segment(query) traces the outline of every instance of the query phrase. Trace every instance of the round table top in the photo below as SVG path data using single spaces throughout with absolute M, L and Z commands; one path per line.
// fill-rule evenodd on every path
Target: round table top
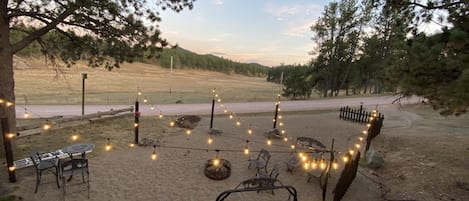
M 74 144 L 63 148 L 62 151 L 65 153 L 71 154 L 78 153 L 83 153 L 91 150 L 94 149 L 94 144 L 88 143 L 77 143 L 79 144 Z

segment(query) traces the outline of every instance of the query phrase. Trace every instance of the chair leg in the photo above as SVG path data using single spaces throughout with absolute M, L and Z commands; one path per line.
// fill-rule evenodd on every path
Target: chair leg
M 65 177 L 62 176 L 61 178 L 62 180 L 62 186 L 63 196 L 63 200 L 65 201 L 66 190 L 66 186 L 64 185 L 66 185 L 66 181 Z
M 36 176 L 37 175 L 36 181 L 35 192 L 33 193 L 37 193 L 39 184 L 40 184 L 41 176 L 41 172 L 37 172 Z

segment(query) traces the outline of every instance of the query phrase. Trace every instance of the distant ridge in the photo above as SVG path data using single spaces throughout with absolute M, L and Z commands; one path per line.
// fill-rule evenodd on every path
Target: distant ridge
M 243 63 L 237 62 L 217 56 L 213 54 L 208 54 L 200 55 L 183 48 L 179 47 L 173 48 L 165 48 L 158 59 L 155 61 L 154 59 L 151 63 L 155 62 L 164 68 L 171 68 L 171 55 L 173 58 L 173 68 L 178 69 L 197 69 L 221 72 L 228 74 L 239 74 L 249 76 L 259 76 L 261 77 L 266 76 L 267 72 L 270 68 L 257 63 Z

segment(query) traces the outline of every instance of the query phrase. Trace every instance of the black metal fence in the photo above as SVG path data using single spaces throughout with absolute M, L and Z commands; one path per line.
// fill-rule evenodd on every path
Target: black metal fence
M 371 122 L 370 118 L 372 114 L 372 112 L 369 112 L 364 109 L 362 105 L 361 105 L 359 109 L 354 109 L 350 107 L 347 106 L 340 108 L 340 112 L 339 117 L 341 119 L 359 123 L 366 124 Z M 384 119 L 384 115 L 378 112 L 376 118 L 380 119 Z

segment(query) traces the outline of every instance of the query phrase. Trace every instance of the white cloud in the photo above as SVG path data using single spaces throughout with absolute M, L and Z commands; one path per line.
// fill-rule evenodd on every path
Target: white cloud
M 272 15 L 278 20 L 280 21 L 293 17 L 298 18 L 296 17 L 309 18 L 317 18 L 321 12 L 323 8 L 323 6 L 317 4 L 299 5 L 301 4 L 291 5 L 277 5 L 267 4 L 264 9 L 265 12 Z
M 283 31 L 283 34 L 288 36 L 295 37 L 311 37 L 312 33 L 310 27 L 311 27 L 313 23 L 312 21 L 308 21 L 308 22 L 299 23 L 290 25 Z
M 216 5 L 223 5 L 224 3 L 224 1 L 222 0 L 212 0 L 212 4 L 213 3 Z

